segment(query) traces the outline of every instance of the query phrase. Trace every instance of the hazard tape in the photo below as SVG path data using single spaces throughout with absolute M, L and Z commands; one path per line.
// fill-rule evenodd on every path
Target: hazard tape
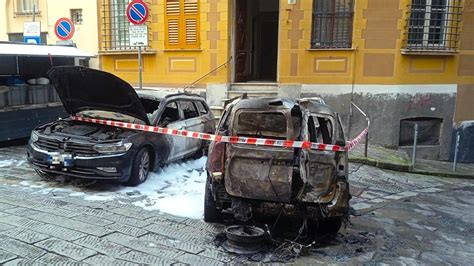
M 348 151 L 356 146 L 368 132 L 368 128 L 364 129 L 360 135 L 353 140 L 346 143 L 346 146 L 333 145 L 317 143 L 306 141 L 279 140 L 247 137 L 231 136 L 224 136 L 191 131 L 166 128 L 144 125 L 122 122 L 73 116 L 71 120 L 105 125 L 129 129 L 137 130 L 154 133 L 191 138 L 204 140 L 237 144 L 243 144 L 265 146 L 291 148 L 309 149 L 325 151 Z

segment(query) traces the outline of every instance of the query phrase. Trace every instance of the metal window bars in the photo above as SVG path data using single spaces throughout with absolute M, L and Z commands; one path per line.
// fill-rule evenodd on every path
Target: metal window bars
M 129 44 L 129 27 L 132 25 L 129 21 L 127 17 L 126 11 L 129 0 L 102 0 L 102 11 L 101 24 L 102 36 L 101 49 L 105 51 L 116 50 L 134 50 L 138 48 Z M 149 43 L 145 46 L 149 48 Z
M 406 23 L 406 44 L 404 48 L 409 51 L 456 51 L 458 47 L 460 32 L 462 13 L 462 0 L 413 0 L 409 8 L 409 12 Z
M 314 49 L 341 48 L 351 48 L 352 44 L 352 34 L 354 10 L 353 6 L 355 2 L 352 0 L 313 0 L 313 14 L 312 29 L 311 48 Z

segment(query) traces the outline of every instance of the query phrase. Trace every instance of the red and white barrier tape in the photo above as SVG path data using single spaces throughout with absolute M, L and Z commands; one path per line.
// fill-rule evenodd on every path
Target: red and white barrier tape
M 223 142 L 237 144 L 243 144 L 267 146 L 277 147 L 309 149 L 329 151 L 348 151 L 356 146 L 368 132 L 368 128 L 364 129 L 358 137 L 347 143 L 345 147 L 344 146 L 324 144 L 305 141 L 278 140 L 270 139 L 232 136 L 225 136 L 196 132 L 166 128 L 144 125 L 122 122 L 107 120 L 88 118 L 73 116 L 72 119 L 76 121 L 88 122 L 92 123 L 137 130 L 161 134 L 206 140 L 210 141 Z

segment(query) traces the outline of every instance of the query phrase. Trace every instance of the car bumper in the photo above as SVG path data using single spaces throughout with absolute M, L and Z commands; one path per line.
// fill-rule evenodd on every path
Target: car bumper
M 58 166 L 52 166 L 48 161 L 50 153 L 38 147 L 33 144 L 29 143 L 27 149 L 27 160 L 33 168 L 49 173 L 55 174 L 59 174 L 81 178 L 88 179 L 97 179 L 110 180 L 125 181 L 129 178 L 131 171 L 131 165 L 132 159 L 131 152 L 109 155 L 85 156 L 73 156 L 73 166 L 68 167 Z M 97 169 L 102 167 L 113 167 L 117 170 L 114 172 L 108 172 Z

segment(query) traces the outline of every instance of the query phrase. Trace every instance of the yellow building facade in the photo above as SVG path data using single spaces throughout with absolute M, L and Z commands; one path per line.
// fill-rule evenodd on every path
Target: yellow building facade
M 97 55 L 99 49 L 98 28 L 98 4 L 96 0 L 78 1 L 48 0 L 0 0 L 0 41 L 23 41 L 23 31 L 24 23 L 33 21 L 33 12 L 35 21 L 41 22 L 41 40 L 43 44 L 56 44 L 59 40 L 54 32 L 54 26 L 57 20 L 63 17 L 69 18 L 75 23 L 75 32 L 72 40 L 78 48 L 93 55 Z M 91 59 L 89 65 L 94 68 L 99 68 L 99 57 Z
M 458 123 L 474 119 L 472 104 L 474 97 L 474 0 L 226 0 L 148 0 L 150 11 L 148 22 L 149 41 L 144 51 L 144 86 L 181 88 L 189 83 L 207 89 L 207 96 L 211 106 L 220 105 L 220 101 L 244 91 L 256 91 L 263 95 L 275 94 L 295 97 L 320 96 L 338 109 L 344 119 L 348 118 L 349 103 L 351 98 L 371 114 L 375 132 L 371 137 L 373 142 L 392 147 L 405 147 L 410 140 L 406 133 L 415 122 L 426 123 L 435 137 L 422 143 L 427 147 L 426 157 L 449 158 L 452 145 L 452 133 Z M 127 44 L 126 0 L 99 0 L 99 23 L 101 67 L 134 84 L 138 82 L 138 65 L 136 48 Z M 363 127 L 363 120 L 356 119 L 353 132 Z M 395 126 L 387 130 L 387 123 Z

